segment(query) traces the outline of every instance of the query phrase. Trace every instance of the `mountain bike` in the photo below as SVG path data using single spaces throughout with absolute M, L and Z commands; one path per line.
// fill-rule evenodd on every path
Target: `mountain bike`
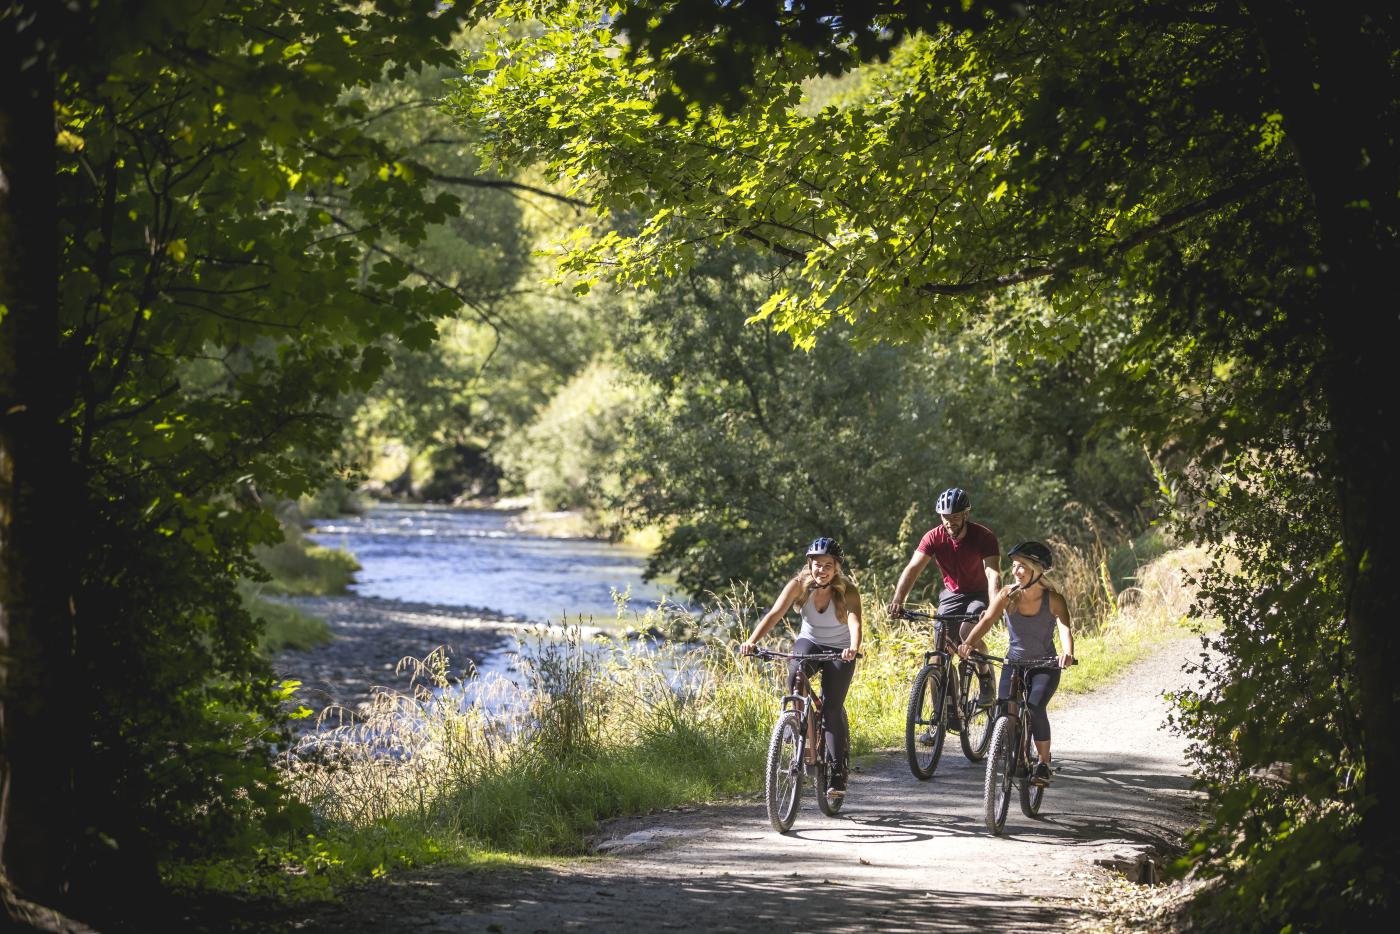
M 971 652 L 972 657 L 980 661 L 1000 663 L 1012 668 L 1010 700 L 998 702 L 998 712 L 993 729 L 984 782 L 984 819 L 990 834 L 1001 835 L 1009 808 L 1012 785 L 1018 787 L 1021 810 L 1028 817 L 1038 816 L 1046 789 L 1032 781 L 1032 775 L 1039 759 L 1029 726 L 1028 684 L 1025 674 L 1029 669 L 1059 667 L 1059 658 L 1016 659 L 1002 658 Z M 1008 709 L 1015 706 L 1014 714 Z
M 765 767 L 765 793 L 768 815 L 773 828 L 780 833 L 786 833 L 792 827 L 800 802 L 805 778 L 810 775 L 820 811 L 827 816 L 836 816 L 844 802 L 844 796 L 832 798 L 827 795 L 833 763 L 828 761 L 824 731 L 822 727 L 822 699 L 812 690 L 805 663 L 841 660 L 841 653 L 814 653 L 798 655 L 758 650 L 754 656 L 765 660 L 798 659 L 803 663 L 798 666 L 793 692 L 782 697 L 780 712 L 772 730 Z
M 909 767 L 916 778 L 926 781 L 932 777 L 939 761 L 947 732 L 958 733 L 964 755 L 969 761 L 979 762 L 985 755 L 991 735 L 992 711 L 990 705 L 982 705 L 973 689 L 975 664 L 963 662 L 958 665 L 956 677 L 951 677 L 953 660 L 956 656 L 956 645 L 947 632 L 947 625 L 978 619 L 980 614 L 933 614 L 905 607 L 898 613 L 903 618 L 934 621 L 934 648 L 924 653 L 923 664 L 911 684 L 906 717 L 905 744 Z

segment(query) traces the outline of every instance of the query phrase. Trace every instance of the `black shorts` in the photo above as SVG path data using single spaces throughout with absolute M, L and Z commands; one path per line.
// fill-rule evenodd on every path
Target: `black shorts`
M 960 644 L 962 640 L 961 631 L 969 631 L 976 623 L 978 618 L 987 608 L 989 601 L 987 592 L 976 593 L 972 592 L 952 591 L 945 589 L 940 592 L 937 613 L 941 615 L 977 614 L 973 618 L 948 620 L 945 626 L 946 632 L 955 644 Z

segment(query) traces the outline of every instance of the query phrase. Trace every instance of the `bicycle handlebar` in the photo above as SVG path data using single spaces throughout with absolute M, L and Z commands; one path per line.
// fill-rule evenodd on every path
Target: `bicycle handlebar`
M 1059 656 L 1055 656 L 1040 658 L 1012 658 L 993 656 L 973 650 L 968 655 L 978 661 L 994 662 L 1017 667 L 1034 667 L 1039 668 L 1060 667 Z M 1071 656 L 1070 665 L 1078 664 L 1078 659 Z
M 823 661 L 842 660 L 842 653 L 837 652 L 798 654 L 775 652 L 759 648 L 752 657 L 761 658 L 766 660 L 781 659 L 796 659 L 804 661 Z M 863 658 L 863 653 L 857 652 L 856 658 Z
M 980 619 L 981 613 L 962 613 L 958 614 L 948 613 L 927 612 L 904 607 L 891 616 L 896 618 L 953 621 L 963 621 Z

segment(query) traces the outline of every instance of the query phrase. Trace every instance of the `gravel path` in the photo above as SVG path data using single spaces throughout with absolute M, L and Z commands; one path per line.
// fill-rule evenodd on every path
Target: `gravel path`
M 947 746 L 934 779 L 922 784 L 910 776 L 901 751 L 870 757 L 853 776 L 847 806 L 836 819 L 819 815 L 809 791 L 792 832 L 782 836 L 771 831 L 760 799 L 609 822 L 594 841 L 602 855 L 542 869 L 477 872 L 446 868 L 403 874 L 351 896 L 342 906 L 296 920 L 296 928 L 307 931 L 526 932 L 595 928 L 682 931 L 925 931 L 989 925 L 996 929 L 1055 930 L 1099 919 L 1104 908 L 1090 906 L 1114 866 L 1134 872 L 1149 865 L 1152 852 L 1171 848 L 1199 813 L 1183 758 L 1184 741 L 1162 728 L 1166 709 L 1161 693 L 1186 683 L 1181 667 L 1200 653 L 1198 637 L 1168 644 L 1132 667 L 1115 683 L 1094 693 L 1052 701 L 1057 774 L 1038 819 L 1025 818 L 1013 799 L 1004 837 L 987 835 L 981 817 L 983 765 L 964 761 L 955 739 Z

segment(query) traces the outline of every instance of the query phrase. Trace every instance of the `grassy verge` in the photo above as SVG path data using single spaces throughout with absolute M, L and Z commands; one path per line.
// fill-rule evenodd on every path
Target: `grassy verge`
M 245 609 L 261 623 L 260 651 L 267 656 L 285 649 L 303 649 L 330 641 L 333 636 L 324 620 L 281 602 L 265 599 L 265 595 L 321 595 L 345 593 L 360 566 L 353 556 L 343 550 L 323 547 L 310 542 L 301 528 L 299 510 L 293 507 L 283 509 L 279 516 L 285 540 L 274 546 L 261 546 L 254 549 L 256 557 L 271 577 L 265 581 L 243 581 L 240 586 L 240 595 Z
M 615 642 L 589 643 L 576 631 L 561 641 L 537 635 L 521 654 L 517 681 L 452 683 L 444 657 L 434 655 L 405 671 L 407 690 L 379 694 L 362 733 L 314 758 L 288 759 L 285 776 L 295 795 L 316 814 L 317 835 L 271 847 L 256 865 L 205 866 L 202 885 L 242 879 L 239 885 L 294 898 L 327 897 L 342 887 L 401 868 L 443 862 L 487 867 L 587 852 L 586 836 L 608 817 L 756 793 L 783 672 L 779 666 L 736 658 L 733 641 L 716 635 L 701 649 L 671 644 L 649 654 Z M 1158 558 L 1137 575 L 1135 595 L 1102 603 L 1112 611 L 1079 618 L 1077 652 L 1083 660 L 1065 679 L 1065 691 L 1093 689 L 1160 642 L 1180 637 L 1188 599 L 1180 569 L 1203 559 L 1198 553 L 1177 551 Z M 886 618 L 871 598 L 864 657 L 846 704 L 853 724 L 854 755 L 902 746 L 908 683 L 928 642 L 928 630 Z M 1074 607 L 1084 600 L 1070 589 L 1079 578 L 1068 574 L 1060 582 Z
M 328 642 L 332 639 L 331 631 L 325 621 L 319 617 L 305 613 L 291 605 L 261 598 L 261 585 L 246 581 L 241 583 L 239 590 L 245 609 L 261 623 L 258 648 L 266 656 L 287 649 L 304 649 Z

